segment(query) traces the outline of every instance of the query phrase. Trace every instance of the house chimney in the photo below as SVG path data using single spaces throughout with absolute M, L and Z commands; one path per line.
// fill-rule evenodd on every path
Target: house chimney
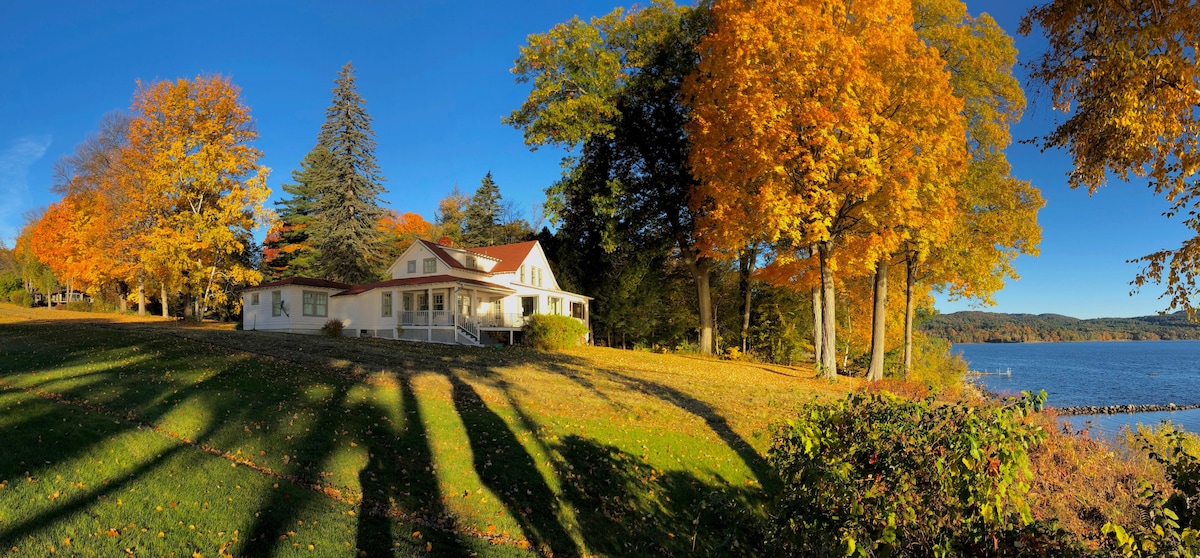
M 453 247 L 454 243 L 452 239 L 447 236 L 443 236 L 438 239 L 437 244 L 441 246 L 449 247 Z

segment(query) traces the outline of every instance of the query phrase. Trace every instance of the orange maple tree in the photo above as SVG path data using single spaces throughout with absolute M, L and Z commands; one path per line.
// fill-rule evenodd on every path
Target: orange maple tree
M 962 101 L 953 94 L 943 61 L 914 33 L 911 4 L 900 0 L 867 3 L 767 0 L 758 2 L 718 1 L 712 6 L 716 29 L 701 44 L 702 59 L 699 70 L 684 86 L 693 106 L 691 166 L 700 183 L 691 202 L 701 213 L 698 225 L 710 250 L 731 250 L 764 237 L 783 261 L 816 253 L 822 292 L 821 346 L 835 347 L 834 271 L 852 275 L 878 272 L 883 279 L 888 261 L 914 228 L 946 228 L 957 207 L 950 183 L 965 161 Z M 838 369 L 831 349 L 820 355 L 823 373 L 832 378 Z

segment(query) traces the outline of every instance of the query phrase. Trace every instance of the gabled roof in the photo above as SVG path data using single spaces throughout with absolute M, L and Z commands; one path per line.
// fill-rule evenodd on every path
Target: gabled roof
M 426 240 L 421 239 L 417 241 L 423 245 L 446 264 L 453 268 L 479 272 L 480 270 L 467 267 L 460 262 L 446 251 L 443 246 L 437 244 Z
M 264 289 L 290 285 L 305 286 L 341 290 L 345 290 L 352 287 L 347 284 L 320 279 L 301 277 L 289 277 L 279 280 L 270 282 L 247 288 L 246 290 Z
M 429 276 L 395 279 L 368 284 L 354 285 L 344 292 L 333 295 L 340 296 L 357 295 L 374 289 L 404 286 L 427 285 L 454 283 L 484 287 L 497 291 L 516 292 L 512 289 L 498 284 L 446 275 Z
M 518 243 L 495 246 L 472 248 L 466 249 L 471 252 L 495 259 L 500 260 L 491 271 L 495 273 L 516 271 L 537 244 L 537 241 L 528 241 Z

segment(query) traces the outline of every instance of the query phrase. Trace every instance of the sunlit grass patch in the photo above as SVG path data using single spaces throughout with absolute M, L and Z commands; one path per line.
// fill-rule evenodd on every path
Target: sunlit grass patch
M 676 555 L 724 548 L 760 520 L 770 480 L 763 457 L 770 425 L 805 401 L 844 392 L 848 386 L 813 379 L 812 370 L 727 363 L 710 359 L 587 348 L 552 354 L 515 348 L 483 349 L 151 325 L 29 321 L 0 327 L 0 432 L 19 427 L 36 436 L 64 438 L 53 448 L 22 448 L 13 455 L 21 465 L 0 470 L 9 487 L 23 471 L 55 478 L 68 460 L 97 459 L 128 432 L 149 441 L 119 465 L 139 467 L 132 477 L 113 468 L 132 495 L 113 508 L 107 498 L 90 503 L 83 514 L 56 499 L 36 502 L 50 519 L 36 524 L 13 516 L 14 538 L 48 544 L 73 532 L 89 553 L 105 555 L 120 539 L 138 542 L 138 555 L 170 552 L 145 549 L 193 548 L 207 556 L 223 549 L 236 555 L 306 553 L 311 543 L 320 556 L 382 553 L 520 555 L 536 549 L 560 555 Z M 169 523 L 149 525 L 125 514 L 131 502 Z M 238 507 L 217 523 L 184 519 L 209 517 L 207 510 Z M 78 538 L 98 530 L 97 519 L 120 536 Z M 74 424 L 80 435 L 60 431 L 55 423 Z M 157 508 L 164 497 L 177 506 Z

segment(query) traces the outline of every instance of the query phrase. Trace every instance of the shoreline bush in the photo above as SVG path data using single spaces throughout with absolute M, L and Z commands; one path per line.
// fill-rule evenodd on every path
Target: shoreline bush
M 1076 556 L 1088 553 L 1079 542 L 1051 521 L 1035 521 L 1027 501 L 1031 471 L 1027 449 L 1045 440 L 1046 432 L 1029 418 L 1044 404 L 1045 394 L 1026 396 L 1008 405 L 938 404 L 933 399 L 909 400 L 889 394 L 856 393 L 834 403 L 810 403 L 803 408 L 799 417 L 778 430 L 768 452 L 768 460 L 783 481 L 767 540 L 774 553 L 797 556 Z

